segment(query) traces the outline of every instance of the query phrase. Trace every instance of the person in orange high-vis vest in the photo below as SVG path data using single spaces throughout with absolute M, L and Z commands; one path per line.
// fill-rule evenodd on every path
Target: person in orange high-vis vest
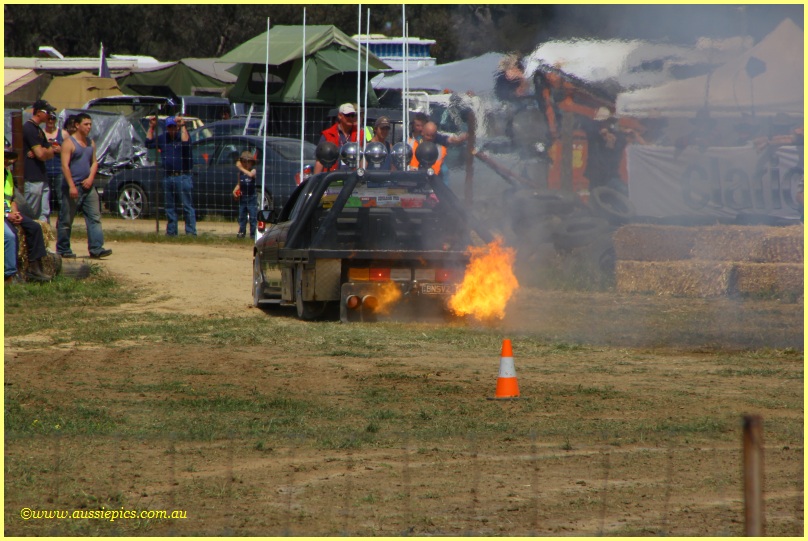
M 447 150 L 445 146 L 435 143 L 437 145 L 439 153 L 439 158 L 431 167 L 436 175 L 440 176 L 442 180 L 446 183 L 446 176 L 441 174 L 441 169 L 445 158 L 447 154 Z M 435 142 L 435 139 L 437 131 L 437 125 L 433 122 L 430 121 L 425 124 L 422 131 L 422 137 L 423 141 L 430 141 Z M 416 169 L 419 167 L 419 163 L 416 157 L 416 151 L 419 143 L 416 139 L 413 143 L 413 157 L 410 164 L 411 167 Z

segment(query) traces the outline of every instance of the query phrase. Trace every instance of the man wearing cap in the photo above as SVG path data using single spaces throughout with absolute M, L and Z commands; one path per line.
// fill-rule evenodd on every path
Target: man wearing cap
M 33 105 L 33 115 L 23 126 L 24 186 L 24 194 L 26 202 L 34 214 L 31 218 L 48 222 L 50 213 L 50 190 L 45 162 L 53 158 L 60 150 L 59 143 L 50 143 L 40 125 L 47 121 L 48 117 L 56 111 L 47 101 L 39 99 Z
M 161 161 L 165 174 L 163 179 L 165 199 L 165 210 L 167 219 L 166 234 L 175 237 L 178 233 L 178 218 L 176 207 L 178 196 L 181 202 L 184 218 L 186 235 L 196 236 L 196 221 L 192 198 L 193 186 L 192 171 L 193 163 L 190 139 L 184 119 L 180 116 L 166 118 L 166 130 L 155 140 L 154 131 L 157 124 L 156 116 L 150 119 L 146 140 L 146 148 L 157 148 L 161 153 Z
M 28 253 L 29 266 L 26 278 L 33 281 L 46 282 L 52 279 L 44 270 L 42 266 L 42 260 L 47 254 L 41 225 L 35 221 L 21 214 L 14 199 L 14 185 L 13 178 L 10 168 L 17 158 L 17 153 L 5 148 L 4 157 L 5 172 L 4 189 L 4 215 L 5 219 L 4 242 L 4 269 L 5 283 L 11 283 L 18 270 L 16 265 L 17 249 L 16 225 L 20 226 L 25 236 Z
M 387 138 L 389 136 L 391 128 L 391 124 L 388 117 L 382 116 L 376 119 L 373 130 L 374 134 L 370 141 L 371 142 L 378 142 L 383 144 L 387 152 L 387 155 L 385 159 L 381 164 L 379 169 L 388 171 L 395 168 L 392 163 L 391 152 L 391 145 Z
M 348 142 L 357 142 L 357 111 L 353 104 L 349 103 L 344 103 L 339 108 L 337 122 L 329 128 L 323 131 L 319 143 L 326 141 L 334 143 L 338 149 Z M 317 174 L 325 170 L 323 165 L 319 160 L 315 163 L 314 174 Z M 336 170 L 341 162 L 337 162 L 328 171 Z

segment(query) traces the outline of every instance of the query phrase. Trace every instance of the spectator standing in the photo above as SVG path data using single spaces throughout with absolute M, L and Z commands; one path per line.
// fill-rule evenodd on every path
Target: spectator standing
M 431 122 L 429 116 L 421 112 L 419 112 L 414 115 L 412 122 L 412 135 L 408 143 L 413 149 L 423 140 L 423 130 L 427 123 Z M 433 140 L 438 144 L 446 147 L 461 144 L 467 140 L 468 134 L 464 133 L 457 135 L 453 135 L 442 133 L 436 131 L 433 136 Z
M 448 176 L 445 170 L 442 166 L 448 151 L 445 146 L 441 144 L 437 141 L 437 125 L 433 122 L 429 121 L 423 126 L 421 143 L 429 141 L 435 143 L 438 149 L 438 159 L 431 167 L 437 176 L 446 184 L 448 184 Z M 413 157 L 410 166 L 416 169 L 419 168 L 419 163 L 415 153 L 420 143 L 415 142 L 413 149 Z
M 5 282 L 10 283 L 18 270 L 16 266 L 17 247 L 16 230 L 15 225 L 19 225 L 25 236 L 28 253 L 29 268 L 26 274 L 27 279 L 39 282 L 49 282 L 52 278 L 44 271 L 42 260 L 47 254 L 41 225 L 35 221 L 21 214 L 14 199 L 14 187 L 13 178 L 10 168 L 17 158 L 17 154 L 5 148 L 4 157 L 5 174 L 4 187 L 4 215 L 5 219 L 4 240 L 4 268 Z M 9 251 L 10 236 L 14 237 L 13 264 L 10 260 L 13 256 Z
M 177 236 L 178 230 L 177 199 L 180 199 L 183 210 L 186 235 L 196 236 L 196 216 L 193 204 L 193 181 L 192 174 L 193 162 L 190 138 L 184 119 L 179 116 L 166 118 L 166 130 L 155 139 L 154 132 L 158 120 L 156 116 L 150 119 L 146 140 L 146 148 L 157 148 L 161 153 L 161 159 L 164 170 L 164 181 L 165 209 L 167 220 L 166 232 L 167 236 Z
M 80 210 L 84 216 L 87 230 L 88 250 L 91 258 L 102 258 L 112 254 L 112 250 L 103 248 L 104 241 L 101 223 L 100 200 L 94 182 L 98 167 L 95 143 L 89 136 L 92 126 L 92 119 L 88 114 L 82 113 L 76 116 L 76 132 L 64 141 L 61 154 L 62 172 L 60 211 L 57 226 L 57 252 L 64 258 L 76 258 L 76 254 L 71 251 L 70 240 L 75 213 Z
M 234 197 L 239 200 L 239 215 L 238 219 L 239 229 L 237 234 L 237 238 L 245 238 L 247 219 L 249 215 L 250 231 L 251 238 L 255 237 L 257 225 L 257 193 L 256 186 L 257 172 L 255 168 L 256 162 L 255 156 L 250 151 L 243 151 L 236 165 L 239 171 L 239 181 L 233 191 Z
M 47 169 L 45 163 L 56 156 L 60 149 L 58 143 L 51 143 L 40 126 L 56 111 L 46 100 L 37 100 L 33 105 L 33 115 L 23 126 L 24 184 L 24 194 L 26 202 L 33 213 L 32 219 L 48 222 L 50 214 L 50 189 L 48 181 Z
M 387 156 L 380 166 L 380 170 L 394 170 L 394 168 L 390 154 L 392 149 L 390 142 L 386 140 L 390 133 L 391 128 L 391 124 L 388 117 L 382 116 L 375 121 L 373 130 L 374 134 L 370 142 L 378 142 L 384 145 L 387 152 Z
M 620 177 L 620 165 L 625 148 L 628 143 L 626 134 L 621 131 L 611 113 L 606 107 L 601 107 L 597 111 L 592 123 L 590 123 L 587 132 L 588 142 L 585 175 L 589 182 L 590 189 L 601 186 L 605 186 L 626 194 L 628 190 Z
M 357 142 L 357 111 L 352 103 L 343 103 L 338 110 L 338 117 L 337 122 L 327 129 L 322 131 L 318 144 L 327 141 L 334 143 L 339 150 L 346 142 Z M 319 160 L 315 163 L 314 174 L 317 174 L 325 170 L 323 165 Z M 337 161 L 328 171 L 334 171 L 343 164 Z
M 424 125 L 429 121 L 429 116 L 422 112 L 415 112 L 411 121 L 411 134 L 408 143 L 413 149 L 422 139 L 422 133 Z

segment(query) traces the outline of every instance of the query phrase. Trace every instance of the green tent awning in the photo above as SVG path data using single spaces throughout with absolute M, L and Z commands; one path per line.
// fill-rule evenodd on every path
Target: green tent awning
M 306 101 L 335 105 L 334 100 L 346 100 L 356 96 L 356 76 L 358 64 L 358 43 L 335 27 L 327 25 L 305 26 L 306 44 Z M 276 26 L 269 30 L 269 98 L 271 102 L 300 103 L 304 96 L 302 85 L 303 26 Z M 263 32 L 222 56 L 219 61 L 237 64 L 231 70 L 239 76 L 229 95 L 232 102 L 262 103 L 264 99 L 264 78 L 266 70 L 267 46 L 267 33 Z M 368 62 L 368 72 L 375 74 L 390 67 L 371 53 Z M 379 102 L 371 88 L 367 100 L 374 105 Z M 365 67 L 365 49 L 362 47 L 361 72 Z M 345 74 L 354 74 L 350 78 Z
M 218 59 L 185 59 L 174 63 L 167 67 L 162 67 L 154 70 L 134 72 L 118 80 L 120 87 L 126 92 L 144 95 L 158 95 L 172 97 L 197 94 L 201 92 L 208 93 L 225 93 L 232 87 L 236 80 L 235 76 L 225 69 L 231 66 L 221 64 Z

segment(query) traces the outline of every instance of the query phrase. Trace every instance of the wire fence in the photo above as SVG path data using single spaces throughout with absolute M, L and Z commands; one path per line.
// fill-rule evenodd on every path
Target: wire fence
M 273 435 L 249 440 L 233 437 L 203 441 L 188 440 L 174 434 L 158 439 L 114 435 L 79 439 L 57 436 L 6 436 L 6 535 L 155 535 L 384 536 L 432 535 L 507 536 L 565 535 L 650 535 L 661 536 L 744 535 L 743 481 L 739 472 L 739 446 L 703 449 L 682 442 L 623 449 L 606 445 L 593 447 L 567 442 L 564 448 L 542 441 L 533 432 L 526 438 L 506 437 L 504 442 L 493 443 L 472 432 L 462 439 L 426 441 L 400 431 L 391 446 L 366 446 L 367 433 L 348 434 L 343 448 L 325 448 L 308 434 Z M 786 453 L 781 449 L 766 448 L 767 458 L 780 465 L 767 478 L 766 535 L 803 536 L 802 455 L 791 454 L 788 464 L 795 476 L 780 470 Z M 117 518 L 88 515 L 89 511 L 118 512 Z

